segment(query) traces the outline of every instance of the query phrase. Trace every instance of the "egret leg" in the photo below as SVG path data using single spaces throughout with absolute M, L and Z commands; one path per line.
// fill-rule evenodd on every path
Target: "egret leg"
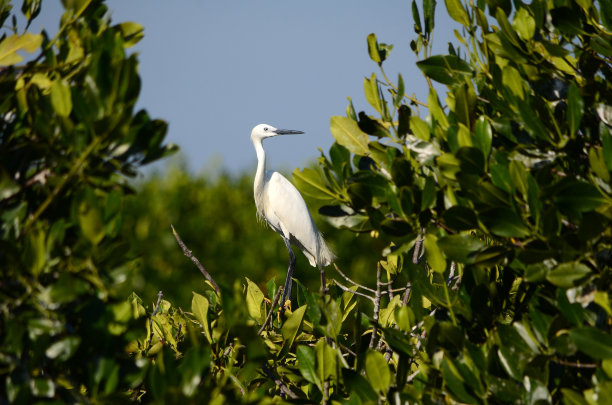
M 290 299 L 291 294 L 292 282 L 292 278 L 295 265 L 296 258 L 291 248 L 290 243 L 288 239 L 283 238 L 284 241 L 289 253 L 289 265 L 286 279 L 283 290 L 283 294 L 280 305 L 284 308 L 284 306 L 287 300 Z
M 319 266 L 320 273 L 321 287 L 321 294 L 324 295 L 326 294 L 328 290 L 327 291 L 326 283 L 325 272 L 323 267 Z

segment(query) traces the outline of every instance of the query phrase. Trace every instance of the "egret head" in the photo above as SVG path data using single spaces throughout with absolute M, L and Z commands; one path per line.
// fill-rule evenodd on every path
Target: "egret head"
M 294 130 L 278 129 L 270 125 L 266 124 L 259 124 L 252 129 L 251 136 L 252 141 L 256 139 L 262 140 L 266 138 L 275 136 L 279 135 L 298 134 L 302 134 L 305 132 Z

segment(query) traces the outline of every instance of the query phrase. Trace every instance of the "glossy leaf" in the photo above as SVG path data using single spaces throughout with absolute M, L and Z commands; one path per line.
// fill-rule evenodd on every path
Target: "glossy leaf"
M 265 318 L 265 312 L 262 306 L 264 298 L 264 295 L 256 284 L 251 281 L 250 279 L 246 278 L 247 284 L 247 289 L 246 300 L 247 308 L 249 315 L 259 323 L 257 324 L 262 324 Z
M 438 244 L 438 240 L 436 236 L 432 234 L 427 234 L 425 237 L 425 252 L 428 263 L 435 272 L 439 273 L 443 273 L 446 269 L 446 260 L 443 253 Z
M 51 86 L 50 91 L 51 102 L 56 113 L 63 117 L 67 117 L 72 110 L 72 101 L 70 88 L 67 82 L 62 80 L 55 80 Z
M 41 45 L 43 38 L 40 34 L 25 33 L 22 35 L 14 34 L 3 38 L 0 42 L 0 66 L 8 66 L 13 65 L 22 61 L 23 57 L 16 52 L 23 50 L 31 53 L 37 50 Z
M 585 265 L 579 262 L 572 262 L 568 263 L 562 263 L 546 274 L 546 279 L 551 283 L 557 286 L 567 288 L 574 286 L 577 281 L 584 278 L 591 273 L 591 270 Z
M 428 58 L 422 61 L 417 62 L 417 65 L 424 74 L 437 81 L 440 83 L 448 85 L 457 83 L 466 77 L 472 75 L 472 69 L 468 63 L 458 57 L 451 55 L 437 55 Z
M 582 118 L 584 107 L 584 102 L 580 93 L 580 91 L 576 85 L 572 83 L 569 87 L 567 107 L 568 111 L 568 122 L 570 130 L 570 135 L 574 135 L 578 129 L 580 125 Z
M 470 21 L 469 17 L 460 0 L 445 0 L 446 7 L 449 14 L 452 19 L 464 26 L 469 27 L 470 25 Z
M 320 391 L 323 391 L 323 386 L 315 367 L 315 351 L 311 348 L 305 345 L 301 345 L 297 347 L 296 354 L 299 368 L 300 372 L 305 379 L 310 382 L 316 384 Z
M 392 383 L 389 367 L 383 355 L 379 352 L 370 349 L 366 354 L 365 363 L 365 370 L 367 378 L 373 388 L 384 396 Z
M 301 328 L 304 317 L 305 312 L 307 308 L 307 305 L 303 305 L 291 313 L 287 319 L 284 323 L 281 329 L 282 335 L 285 342 L 284 347 L 288 349 L 292 346 Z
M 202 325 L 204 333 L 209 343 L 212 343 L 212 338 L 209 326 L 208 319 L 208 313 L 209 303 L 207 299 L 203 296 L 193 291 L 193 295 L 191 307 L 192 312 L 200 324 Z
M 579 350 L 596 359 L 607 359 L 612 358 L 612 338 L 610 334 L 592 327 L 583 327 L 569 330 L 569 335 L 576 344 Z
M 475 254 L 484 246 L 484 243 L 475 237 L 468 235 L 456 234 L 458 235 L 451 235 L 443 237 L 438 240 L 438 244 L 448 259 L 462 263 L 471 263 Z
M 358 126 L 356 122 L 348 118 L 339 116 L 335 116 L 331 118 L 330 130 L 337 143 L 345 147 L 353 153 L 360 155 L 367 155 L 369 151 L 368 146 L 368 137 Z

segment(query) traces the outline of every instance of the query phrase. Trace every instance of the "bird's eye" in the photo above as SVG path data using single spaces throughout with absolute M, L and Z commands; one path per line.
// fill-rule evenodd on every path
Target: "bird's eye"
M 268 131 L 268 127 L 264 127 L 264 131 Z

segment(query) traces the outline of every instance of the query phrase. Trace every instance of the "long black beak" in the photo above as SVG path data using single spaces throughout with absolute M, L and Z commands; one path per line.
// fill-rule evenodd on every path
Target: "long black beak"
M 301 134 L 305 133 L 303 131 L 293 130 L 282 129 L 278 129 L 274 132 L 279 135 L 294 134 Z

